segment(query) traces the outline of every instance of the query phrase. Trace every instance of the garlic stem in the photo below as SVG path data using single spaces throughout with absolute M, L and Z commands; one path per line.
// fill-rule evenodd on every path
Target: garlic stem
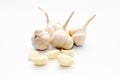
M 50 23 L 50 20 L 47 12 L 40 7 L 40 9 L 45 15 L 47 20 L 46 21 L 47 24 Z
M 95 18 L 96 14 L 94 14 L 94 15 L 90 17 L 84 25 L 83 27 L 85 31 L 88 25 L 91 21 L 91 20 Z
M 63 26 L 64 31 L 65 30 L 70 20 L 75 12 L 76 11 L 72 11 L 70 15 L 66 21 Z

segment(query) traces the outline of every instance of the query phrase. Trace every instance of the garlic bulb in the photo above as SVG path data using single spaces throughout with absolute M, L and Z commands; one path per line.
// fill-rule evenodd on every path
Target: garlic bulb
M 32 38 L 32 44 L 35 49 L 40 50 L 44 50 L 48 48 L 50 41 L 50 36 L 48 32 L 43 30 L 36 30 Z
M 51 39 L 51 43 L 53 47 L 67 49 L 71 49 L 73 45 L 73 41 L 71 37 L 69 35 L 65 30 L 67 26 L 67 25 L 74 13 L 74 10 L 70 15 L 69 17 L 63 26 L 61 26 L 62 28 L 55 31 L 52 35 Z
M 69 31 L 69 35 L 71 36 L 73 40 L 75 45 L 77 46 L 81 46 L 85 43 L 86 33 L 86 28 L 87 26 L 90 22 L 96 15 L 93 15 L 83 26 L 82 28 L 75 28 L 77 29 L 73 28 Z

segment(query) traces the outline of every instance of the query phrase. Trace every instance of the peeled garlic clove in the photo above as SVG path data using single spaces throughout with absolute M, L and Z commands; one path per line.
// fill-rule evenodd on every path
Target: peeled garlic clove
M 64 42 L 63 49 L 71 49 L 73 46 L 73 41 L 72 37 L 68 36 L 65 43 Z
M 33 58 L 40 55 L 38 51 L 34 51 L 30 53 L 28 57 L 30 61 L 31 59 L 32 61 L 32 57 Z
M 58 54 L 60 51 L 58 50 L 50 50 L 52 51 L 48 51 L 46 54 L 49 59 L 53 59 L 57 58 Z
M 84 45 L 86 36 L 85 33 L 77 33 L 72 36 L 74 43 L 76 46 L 80 46 Z
M 64 54 L 71 56 L 73 55 L 74 51 L 75 50 L 61 50 L 61 53 Z
M 60 66 L 67 67 L 72 66 L 73 62 L 73 61 L 72 57 L 65 54 L 59 54 L 57 58 L 58 62 L 60 65 Z
M 48 60 L 48 57 L 46 56 L 37 56 L 32 58 L 32 63 L 33 61 L 34 65 L 38 66 L 42 66 L 47 64 Z

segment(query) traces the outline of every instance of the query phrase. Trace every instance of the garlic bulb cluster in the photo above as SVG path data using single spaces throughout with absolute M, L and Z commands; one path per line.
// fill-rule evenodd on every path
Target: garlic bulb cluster
M 46 26 L 44 30 L 37 30 L 35 31 L 33 36 L 32 39 L 32 43 L 34 48 L 38 50 L 46 50 L 50 44 L 54 47 L 57 48 L 63 49 L 67 49 L 67 50 L 72 48 L 74 43 L 76 46 L 80 46 L 84 45 L 86 37 L 86 30 L 87 26 L 90 22 L 96 15 L 91 16 L 89 20 L 88 18 L 88 21 L 81 27 L 76 28 L 72 28 L 67 32 L 66 30 L 67 26 L 75 12 L 73 10 L 71 13 L 68 18 L 65 22 L 66 23 L 62 24 L 59 22 L 52 23 L 50 20 L 47 12 L 41 8 L 39 9 L 45 14 L 46 18 Z
M 33 62 L 34 64 L 34 65 L 38 66 L 42 66 L 47 64 L 49 59 L 57 59 L 58 62 L 60 66 L 65 67 L 69 67 L 73 65 L 74 61 L 72 57 L 73 57 L 74 50 L 72 50 L 73 46 L 74 45 L 79 46 L 83 46 L 85 42 L 86 36 L 86 29 L 91 20 L 95 18 L 96 15 L 91 16 L 85 24 L 81 27 L 75 28 L 76 27 L 71 28 L 68 32 L 66 30 L 67 26 L 75 12 L 73 10 L 71 13 L 68 18 L 65 22 L 66 23 L 62 24 L 59 22 L 52 23 L 49 18 L 47 12 L 45 11 L 41 8 L 39 9 L 45 14 L 46 18 L 46 26 L 44 30 L 39 29 L 35 30 L 35 31 L 32 37 L 32 43 L 33 47 L 37 50 L 45 50 L 50 46 L 48 45 L 52 45 L 52 47 L 57 48 L 56 50 L 52 50 L 48 51 L 43 55 L 40 55 L 38 51 L 34 51 L 28 56 L 29 60 Z M 59 50 L 57 49 L 61 49 L 61 51 Z

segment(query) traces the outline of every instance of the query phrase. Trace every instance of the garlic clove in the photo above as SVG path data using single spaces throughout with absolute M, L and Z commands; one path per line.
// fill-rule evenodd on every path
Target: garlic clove
M 49 59 L 56 59 L 58 55 L 58 53 L 61 51 L 57 50 L 50 50 L 52 51 L 48 51 L 46 54 Z
M 73 48 L 72 50 L 63 50 L 62 48 L 61 53 L 64 54 L 71 56 L 72 56 L 74 52 Z
M 67 67 L 72 66 L 73 62 L 73 61 L 72 57 L 65 54 L 59 54 L 57 58 L 57 60 L 60 65 L 60 66 L 65 67 Z
M 37 56 L 32 58 L 32 63 L 33 61 L 34 65 L 38 66 L 42 66 L 47 64 L 48 62 L 48 57 L 46 56 Z
M 32 51 L 28 56 L 29 60 L 32 60 L 32 58 L 40 55 L 38 51 Z

